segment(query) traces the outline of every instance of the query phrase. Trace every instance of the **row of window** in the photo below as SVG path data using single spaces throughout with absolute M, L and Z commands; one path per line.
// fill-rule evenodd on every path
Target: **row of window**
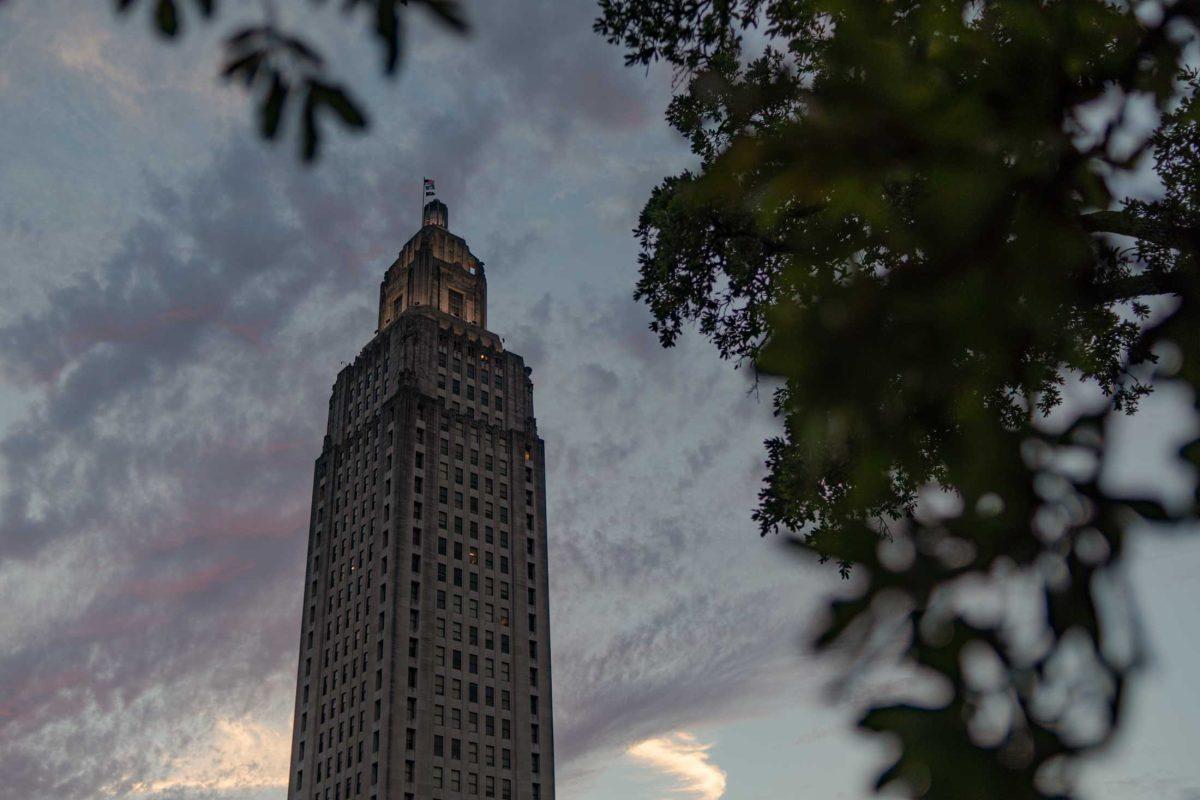
M 327 610 L 332 610 L 335 596 L 338 613 L 336 625 L 340 634 L 343 624 L 348 628 L 352 623 L 358 623 L 370 614 L 370 594 L 355 602 L 350 598 L 356 587 L 360 595 L 364 581 L 369 588 L 371 571 L 368 567 L 373 561 L 372 549 L 369 544 L 365 553 L 355 547 L 364 540 L 369 541 L 374 537 L 369 532 L 371 526 L 356 527 L 358 513 L 360 509 L 359 498 L 362 497 L 361 510 L 364 520 L 369 519 L 369 512 L 375 508 L 373 491 L 368 501 L 367 488 L 367 471 L 371 464 L 378 461 L 380 436 L 375 436 L 375 448 L 370 448 L 372 436 L 368 430 L 362 440 L 363 447 L 354 449 L 351 457 L 340 459 L 339 468 L 334 475 L 337 488 L 346 487 L 345 492 L 339 492 L 334 501 L 335 510 L 349 510 L 349 515 L 343 513 L 342 519 L 334 522 L 335 533 L 350 531 L 349 547 L 344 537 L 339 545 L 335 540 L 331 550 L 331 590 L 337 586 L 336 595 L 332 591 L 327 599 Z M 358 697 L 352 686 L 347 697 L 345 691 L 329 704 L 329 718 L 333 719 L 335 714 L 344 714 L 347 710 L 351 711 L 349 720 L 339 719 L 336 726 L 337 744 L 341 745 L 344 736 L 354 736 L 354 715 L 352 710 L 357 699 L 365 700 L 365 683 L 358 683 Z M 464 549 L 461 542 L 456 542 L 459 559 L 473 565 L 483 564 L 485 568 L 494 568 L 497 562 L 492 551 L 474 547 Z M 483 690 L 483 704 L 488 705 L 498 699 L 502 711 L 508 709 L 511 699 L 508 695 L 508 690 L 502 690 L 498 696 L 492 693 L 492 687 L 484 685 Z M 329 729 L 320 731 L 319 752 L 323 751 L 326 746 L 333 747 L 335 728 L 331 725 Z M 348 665 L 351 680 L 357 675 L 359 660 L 355 658 L 348 664 L 342 663 L 342 684 L 346 682 Z M 469 670 L 473 659 L 479 667 L 476 654 L 465 654 L 461 651 L 450 651 L 451 664 L 457 656 L 461 665 L 464 655 L 468 656 L 466 663 Z M 342 756 L 345 751 L 340 750 L 331 756 L 334 773 L 338 773 L 342 768 Z M 438 609 L 445 609 L 448 594 L 443 590 L 438 590 Z M 462 613 L 462 595 L 456 593 L 450 596 L 454 599 L 456 613 Z M 491 453 L 484 453 L 485 468 L 490 471 L 495 462 Z M 480 609 L 479 602 L 469 597 L 470 611 L 477 616 Z M 508 556 L 500 556 L 501 574 L 508 574 Z M 484 488 L 490 494 L 494 486 L 491 477 L 484 475 Z M 508 461 L 500 458 L 498 470 L 505 476 L 508 472 Z M 480 475 L 471 472 L 471 487 L 478 490 Z M 355 630 L 353 653 L 357 655 L 360 644 L 359 631 Z M 508 531 L 501 530 L 501 544 L 506 550 L 508 546 Z M 439 645 L 439 663 L 444 664 L 447 657 L 446 649 Z M 494 532 L 491 526 L 487 526 L 485 538 L 492 545 Z M 503 600 L 508 598 L 508 584 L 504 581 L 500 589 Z M 380 602 L 386 599 L 386 584 L 380 582 Z M 509 667 L 507 662 L 501 662 L 503 677 L 507 682 Z M 479 451 L 473 448 L 471 455 L 473 464 L 477 465 L 479 461 Z M 485 731 L 495 723 L 486 714 L 483 721 Z M 350 655 L 349 636 L 342 650 L 343 657 Z M 450 546 L 448 542 L 440 546 L 441 553 L 449 556 Z M 449 478 L 448 464 L 442 461 L 443 478 Z M 364 651 L 361 662 L 364 676 L 367 668 L 367 657 Z M 376 681 L 377 687 L 382 685 L 382 672 L 376 670 Z M 378 471 L 372 471 L 371 486 L 377 485 Z M 390 477 L 385 477 L 385 492 L 390 495 Z M 485 615 L 493 613 L 491 604 L 483 604 Z M 456 531 L 462 532 L 462 518 L 456 518 Z M 338 671 L 334 670 L 332 677 L 331 690 L 338 679 Z M 334 638 L 334 661 L 337 662 L 338 644 Z M 531 657 L 536 658 L 536 643 L 531 643 Z M 536 686 L 536 667 L 531 672 L 531 682 Z M 491 617 L 497 619 L 507 615 L 507 606 L 501 606 L 501 617 Z M 530 587 L 529 602 L 534 603 L 535 591 Z M 364 629 L 362 643 L 369 641 L 369 632 Z M 386 474 L 390 476 L 391 456 L 389 452 Z M 472 520 L 472 533 L 478 538 L 478 528 Z M 471 699 L 472 689 L 469 683 L 466 688 L 467 698 Z M 415 544 L 419 546 L 419 529 L 415 529 Z M 334 786 L 335 795 L 340 793 L 341 783 Z M 527 548 L 532 555 L 532 538 L 527 543 Z M 325 707 L 322 703 L 322 722 L 326 719 Z M 375 709 L 377 719 L 380 712 L 378 699 Z M 507 719 L 501 719 L 502 730 L 508 723 Z M 502 495 L 507 496 L 507 486 L 503 484 Z M 531 470 L 527 469 L 526 480 L 531 480 Z M 451 697 L 455 691 L 453 681 L 450 685 Z M 456 477 L 462 475 L 461 467 L 456 469 Z M 380 617 L 380 628 L 382 629 L 384 618 L 381 612 Z M 339 699 L 343 702 L 340 709 L 335 708 Z M 527 492 L 527 505 L 531 500 L 532 494 Z M 344 785 L 349 796 L 350 786 L 348 782 Z M 318 557 L 314 566 L 319 569 L 320 561 Z M 462 457 L 462 449 L 460 444 L 457 454 Z M 329 659 L 329 650 L 326 648 L 326 664 Z M 412 621 L 415 629 L 418 620 L 414 617 Z M 484 666 L 485 672 L 491 671 L 491 666 Z M 391 444 L 391 433 L 389 429 L 388 444 Z M 377 642 L 382 650 L 382 638 Z M 501 642 L 502 649 L 507 650 L 505 643 Z M 445 687 L 445 675 L 440 683 Z M 385 541 L 387 536 L 385 527 L 383 534 Z M 536 697 L 533 701 L 536 715 Z M 449 427 L 444 419 L 443 428 Z M 361 571 L 367 571 L 366 577 L 362 575 Z M 445 639 L 445 627 L 441 633 Z M 457 708 L 451 712 L 461 713 Z M 490 585 L 487 594 L 492 594 Z M 349 757 L 344 761 L 349 766 Z M 530 564 L 530 575 L 534 573 Z M 350 709 L 345 708 L 348 700 Z M 536 628 L 536 621 L 530 624 Z M 328 779 L 327 765 L 325 778 Z M 531 519 L 527 518 L 527 523 L 531 524 Z M 332 631 L 327 626 L 327 634 Z M 472 724 L 468 715 L 468 725 Z M 491 663 L 490 657 L 485 663 Z M 363 712 L 359 712 L 360 721 Z M 376 458 L 371 459 L 372 452 Z M 355 787 L 356 795 L 359 787 Z M 418 460 L 423 456 L 417 455 Z M 473 670 L 468 674 L 475 674 Z M 343 734 L 345 728 L 348 732 Z M 377 730 L 374 735 L 378 737 Z
M 475 384 L 468 382 L 464 388 L 459 378 L 447 378 L 447 374 L 443 371 L 439 371 L 437 378 L 437 388 L 444 393 L 449 387 L 449 394 L 453 396 L 464 396 L 468 402 L 475 402 L 477 397 Z M 492 407 L 497 411 L 503 411 L 504 407 L 503 397 L 498 389 L 493 394 L 489 395 L 489 390 L 480 388 L 478 392 L 478 402 L 484 408 Z

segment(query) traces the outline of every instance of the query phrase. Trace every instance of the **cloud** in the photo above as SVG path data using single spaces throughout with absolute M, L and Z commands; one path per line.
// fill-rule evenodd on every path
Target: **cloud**
M 632 759 L 659 770 L 677 780 L 676 792 L 693 797 L 697 800 L 719 800 L 725 793 L 727 776 L 725 772 L 709 760 L 708 751 L 712 745 L 701 744 L 692 734 L 683 731 L 679 731 L 659 737 L 646 739 L 629 747 L 626 752 Z
M 291 743 L 290 728 L 275 729 L 249 718 L 237 719 L 218 719 L 207 741 L 194 747 L 183 757 L 174 762 L 168 775 L 151 783 L 134 785 L 130 790 L 129 799 L 172 793 L 193 792 L 225 792 L 234 790 L 285 789 L 287 784 Z

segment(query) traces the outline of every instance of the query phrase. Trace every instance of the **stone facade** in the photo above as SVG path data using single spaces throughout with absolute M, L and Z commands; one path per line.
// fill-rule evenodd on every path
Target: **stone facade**
M 486 328 L 486 282 L 482 265 L 460 238 L 447 231 L 447 207 L 435 200 L 426 206 L 422 228 L 405 245 L 380 286 L 379 330 L 351 365 L 342 368 L 333 387 L 323 451 L 316 461 L 298 670 L 289 800 L 451 800 L 476 797 L 515 800 L 554 799 L 553 743 L 546 543 L 544 445 L 537 433 L 529 367 Z
M 448 210 L 444 204 L 436 200 L 425 206 L 423 227 L 403 247 L 397 259 L 387 271 L 381 285 L 378 327 L 382 330 L 410 308 L 433 308 L 440 309 L 460 319 L 486 329 L 486 282 L 482 262 L 472 254 L 463 239 L 447 230 Z

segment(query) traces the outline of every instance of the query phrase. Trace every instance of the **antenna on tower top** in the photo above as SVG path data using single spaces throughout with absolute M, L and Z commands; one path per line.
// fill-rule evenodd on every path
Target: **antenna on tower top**
M 448 230 L 448 208 L 444 202 L 435 198 L 422 203 L 421 228 L 432 225 Z M 435 192 L 430 188 L 433 184 L 432 179 L 425 179 L 425 188 L 423 192 L 423 201 Z
M 422 227 L 425 223 L 425 204 L 428 198 L 436 196 L 435 180 L 427 177 L 423 179 L 423 184 L 421 204 L 421 213 L 420 218 Z

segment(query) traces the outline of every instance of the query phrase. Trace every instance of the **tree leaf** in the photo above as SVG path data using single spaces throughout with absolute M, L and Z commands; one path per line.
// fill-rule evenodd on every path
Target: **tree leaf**
M 222 76 L 227 79 L 241 78 L 244 84 L 248 87 L 252 84 L 267 55 L 265 50 L 255 50 L 233 60 L 226 65 L 222 71 Z
M 174 38 L 179 32 L 178 12 L 173 0 L 158 0 L 155 15 L 155 22 L 160 32 L 168 38 Z
M 279 131 L 283 112 L 289 92 L 289 88 L 280 73 L 274 73 L 272 80 L 272 84 L 267 96 L 260 105 L 260 131 L 262 136 L 269 140 L 275 139 Z
M 254 37 L 263 35 L 270 30 L 265 26 L 249 26 L 240 30 L 226 39 L 225 43 L 226 47 L 231 48 L 237 47 L 244 44 Z
M 277 35 L 278 37 L 291 52 L 295 56 L 309 63 L 314 66 L 323 66 L 324 60 L 320 54 L 310 45 L 298 37 Z
M 400 25 L 396 7 L 396 0 L 377 0 L 375 29 L 378 37 L 382 40 L 385 51 L 384 62 L 384 69 L 387 74 L 393 74 L 398 64 L 400 49 Z
M 424 0 L 424 4 L 439 22 L 460 34 L 465 34 L 469 29 L 469 24 L 460 2 L 456 0 Z
M 328 85 L 321 85 L 321 91 L 320 100 L 334 111 L 348 128 L 365 128 L 367 124 L 366 117 L 359 107 L 340 86 Z
M 314 96 L 314 87 L 310 82 L 304 104 L 302 114 L 301 145 L 301 157 L 306 164 L 311 162 L 316 158 L 319 147 L 320 134 L 317 127 L 316 114 L 317 101 Z

